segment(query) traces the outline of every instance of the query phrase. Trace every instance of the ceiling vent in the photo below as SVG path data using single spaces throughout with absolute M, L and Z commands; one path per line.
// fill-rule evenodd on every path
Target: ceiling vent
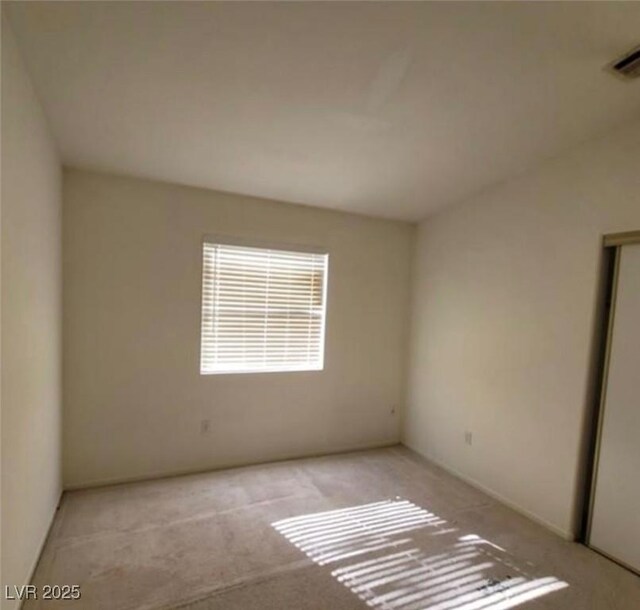
M 628 80 L 640 77 L 640 46 L 638 46 L 628 52 L 607 66 L 607 69 L 623 79 Z

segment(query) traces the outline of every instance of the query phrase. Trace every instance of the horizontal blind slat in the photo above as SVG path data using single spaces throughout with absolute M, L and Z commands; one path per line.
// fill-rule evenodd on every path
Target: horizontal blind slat
M 285 370 L 316 370 L 323 367 L 325 291 L 328 256 L 323 254 L 248 247 L 204 242 L 203 250 L 201 353 L 201 373 Z

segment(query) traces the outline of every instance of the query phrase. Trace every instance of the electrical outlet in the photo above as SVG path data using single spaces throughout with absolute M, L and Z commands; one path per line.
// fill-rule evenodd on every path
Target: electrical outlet
M 465 431 L 464 440 L 465 438 L 465 444 L 471 446 L 473 441 L 472 432 L 470 431 Z
M 200 432 L 203 436 L 204 435 L 208 434 L 210 431 L 210 420 L 208 419 L 202 419 L 200 423 Z

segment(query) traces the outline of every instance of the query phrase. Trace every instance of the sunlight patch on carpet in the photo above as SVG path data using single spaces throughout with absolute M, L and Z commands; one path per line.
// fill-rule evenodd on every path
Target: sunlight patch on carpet
M 533 565 L 519 561 L 504 549 L 474 534 L 464 534 L 433 513 L 401 498 L 388 500 L 341 509 L 283 519 L 272 524 L 277 531 L 319 565 L 332 567 L 331 574 L 371 607 L 380 610 L 505 610 L 567 587 L 567 583 L 549 575 L 536 574 Z

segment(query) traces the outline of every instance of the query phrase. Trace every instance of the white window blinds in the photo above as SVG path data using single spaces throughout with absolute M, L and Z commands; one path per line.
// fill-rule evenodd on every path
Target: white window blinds
M 322 370 L 324 357 L 324 330 L 328 255 L 323 253 L 301 252 L 267 248 L 250 247 L 205 241 L 203 249 L 202 319 L 201 326 L 201 374 L 312 370 Z

